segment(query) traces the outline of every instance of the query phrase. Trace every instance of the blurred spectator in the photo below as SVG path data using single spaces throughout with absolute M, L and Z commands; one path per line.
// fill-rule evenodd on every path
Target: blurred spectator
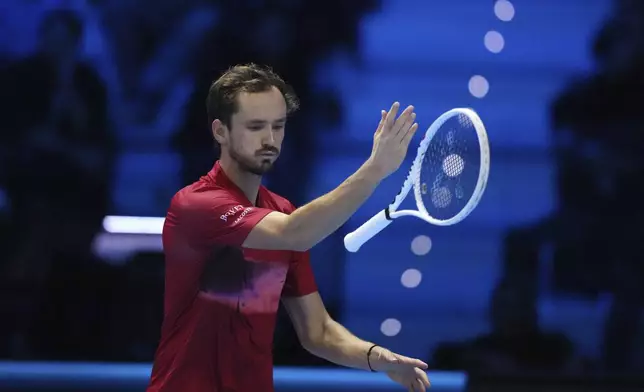
M 598 69 L 602 72 L 617 72 L 623 67 L 629 65 L 634 58 L 636 56 L 644 51 L 644 3 L 639 0 L 616 0 L 612 17 L 606 22 L 597 35 L 593 44 L 593 52 L 597 63 Z
M 189 11 L 199 7 L 208 14 L 206 8 L 212 8 L 212 1 L 206 0 L 166 0 L 162 1 L 146 0 L 133 1 L 125 0 L 111 0 L 109 1 L 101 1 L 99 5 L 107 31 L 114 48 L 114 53 L 125 95 L 129 96 L 137 94 L 140 84 L 140 79 L 147 64 L 166 40 L 172 36 L 175 28 Z M 181 61 L 180 55 L 175 61 Z M 189 45 L 193 42 L 185 42 Z
M 63 256 L 66 261 L 86 262 L 91 256 L 91 243 L 107 211 L 114 144 L 108 129 L 105 88 L 94 69 L 78 60 L 84 25 L 73 11 L 58 9 L 46 13 L 39 27 L 37 52 L 8 66 L 0 71 L 0 81 L 3 87 L 0 99 L 3 122 L 0 140 L 4 184 L 9 195 L 13 226 L 18 237 L 4 277 L 23 284 L 27 298 L 22 316 L 13 318 L 17 321 L 16 331 L 27 331 L 32 322 L 32 315 L 47 280 L 54 260 Z M 17 350 L 26 355 L 31 349 L 27 346 Z
M 644 216 L 640 201 L 644 196 L 644 188 L 640 180 L 644 174 L 644 137 L 641 131 L 644 115 L 640 108 L 644 92 L 644 3 L 636 0 L 618 0 L 614 13 L 597 35 L 593 48 L 598 72 L 573 82 L 555 101 L 552 110 L 559 204 L 554 214 L 530 225 L 514 228 L 506 236 L 503 275 L 502 281 L 514 287 L 522 301 L 522 308 L 535 308 L 538 296 L 540 262 L 545 247 L 551 243 L 553 251 L 553 289 L 559 293 L 583 295 L 592 300 L 602 293 L 613 293 L 613 303 L 605 328 L 603 363 L 611 371 L 631 371 L 640 312 L 644 304 L 644 269 L 638 246 L 644 239 L 636 223 Z M 492 301 L 492 307 L 503 307 L 496 295 Z
M 559 97 L 554 106 L 553 117 L 559 140 L 572 140 L 576 143 L 559 143 L 562 200 L 569 210 L 575 207 L 588 218 L 585 253 L 573 248 L 559 263 L 559 283 L 569 288 L 582 271 L 593 271 L 595 288 L 613 293 L 613 301 L 605 326 L 603 348 L 603 362 L 608 371 L 634 371 L 638 333 L 641 323 L 641 313 L 644 306 L 644 258 L 639 250 L 644 237 L 638 223 L 644 216 L 641 200 L 644 196 L 644 186 L 640 180 L 644 175 L 644 135 L 641 131 L 644 121 L 641 103 L 644 98 L 644 3 L 636 0 L 621 0 L 616 2 L 615 13 L 598 35 L 593 48 L 599 68 L 596 74 L 574 84 Z M 574 179 L 584 178 L 585 187 L 567 185 Z
M 504 281 L 497 286 L 494 292 L 490 317 L 492 322 L 492 332 L 463 343 L 446 343 L 439 346 L 433 354 L 433 366 L 438 369 L 463 370 L 469 373 L 486 374 L 530 374 L 561 373 L 581 369 L 581 365 L 574 355 L 574 348 L 566 337 L 557 333 L 545 333 L 538 330 L 536 306 L 525 307 L 526 303 L 530 303 L 529 299 L 521 298 L 528 293 L 517 289 L 517 285 Z
M 613 293 L 613 301 L 604 332 L 603 362 L 606 369 L 612 371 L 632 371 L 640 315 L 644 302 L 644 268 L 638 246 L 644 239 L 636 223 L 644 217 L 640 201 L 644 196 L 641 179 L 644 175 L 644 137 L 641 131 L 644 115 L 640 107 L 644 93 L 644 8 L 640 1 L 622 0 L 617 2 L 615 13 L 598 35 L 593 47 L 598 67 L 597 72 L 572 83 L 554 102 L 552 112 L 557 169 L 558 209 L 553 215 L 526 227 L 513 228 L 507 237 L 503 281 L 508 282 L 520 292 L 524 308 L 535 307 L 538 295 L 539 264 L 546 244 L 553 244 L 553 288 L 557 293 L 584 295 L 591 300 L 601 293 Z
M 644 138 L 641 131 L 644 117 L 639 106 L 644 96 L 644 58 L 641 54 L 632 58 L 628 64 L 623 64 L 620 73 L 603 73 L 573 87 L 555 103 L 555 122 L 560 133 L 569 132 L 578 142 L 568 147 L 560 146 L 560 162 L 562 203 L 569 211 L 575 209 L 585 217 L 585 234 L 579 248 L 568 247 L 569 251 L 558 263 L 558 284 L 569 289 L 576 286 L 580 276 L 593 276 L 592 282 L 594 289 L 613 293 L 613 301 L 604 332 L 604 365 L 611 371 L 632 371 L 641 311 L 644 306 L 644 260 L 639 249 L 644 237 L 638 223 L 644 216 L 640 201 L 644 198 L 644 188 L 640 179 L 644 176 L 644 158 L 641 153 L 644 148 Z M 567 178 L 585 179 L 585 187 L 564 186 Z
M 110 333 L 112 352 L 116 360 L 129 362 L 150 361 L 154 356 L 160 337 L 160 327 L 163 317 L 163 306 L 164 276 L 164 254 L 155 252 L 143 252 L 135 255 L 127 261 L 126 265 L 118 277 L 119 281 L 118 289 L 110 300 L 113 305 L 114 312 L 109 324 L 111 329 Z
M 109 26 L 114 32 L 123 34 L 122 30 L 129 32 L 128 36 L 116 36 L 118 47 L 117 53 L 120 60 L 122 80 L 124 87 L 119 113 L 123 118 L 121 123 L 124 128 L 120 130 L 127 145 L 131 148 L 144 147 L 150 150 L 167 148 L 169 138 L 178 131 L 186 116 L 186 105 L 195 88 L 195 70 L 200 57 L 204 54 L 202 47 L 207 33 L 216 25 L 218 17 L 217 9 L 208 4 L 197 4 L 193 1 L 182 5 L 165 25 L 156 26 L 154 37 L 141 52 L 135 54 L 128 51 L 131 45 L 141 39 L 144 34 L 138 21 L 129 24 L 121 20 Z

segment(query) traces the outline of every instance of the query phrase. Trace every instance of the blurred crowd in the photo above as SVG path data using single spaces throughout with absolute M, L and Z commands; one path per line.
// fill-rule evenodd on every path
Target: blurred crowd
M 177 176 L 175 189 L 194 181 L 211 168 L 215 158 L 205 110 L 205 97 L 210 83 L 230 65 L 252 62 L 270 65 L 294 86 L 305 108 L 290 123 L 291 134 L 285 152 L 268 180 L 272 189 L 298 204 L 302 202 L 311 161 L 313 133 L 303 125 L 323 116 L 325 121 L 339 121 L 340 114 L 331 92 L 315 90 L 312 80 L 316 63 L 335 51 L 353 52 L 357 44 L 357 23 L 362 14 L 376 7 L 376 0 L 309 2 L 285 0 L 248 0 L 235 2 L 215 0 L 110 0 L 29 1 L 4 0 L 0 36 L 0 118 L 0 234 L 2 239 L 0 265 L 0 358 L 150 361 L 157 343 L 160 320 L 164 268 L 158 254 L 139 254 L 122 266 L 106 263 L 92 252 L 92 244 L 106 214 L 115 213 L 113 184 L 123 166 L 119 158 L 125 152 L 152 153 L 169 150 L 180 157 L 180 164 L 165 177 Z M 283 179 L 295 176 L 303 180 L 296 189 Z M 164 214 L 165 200 L 157 214 Z M 288 177 L 282 174 L 285 167 L 289 168 Z
M 644 231 L 640 228 L 644 210 L 640 201 L 644 200 L 644 110 L 644 2 L 637 0 L 616 0 L 612 15 L 599 30 L 591 44 L 595 66 L 592 73 L 579 76 L 556 97 L 551 108 L 558 206 L 552 214 L 530 224 L 512 228 L 505 237 L 503 269 L 490 303 L 491 333 L 462 344 L 446 344 L 433 355 L 438 364 L 447 368 L 465 368 L 475 372 L 611 372 L 642 373 L 642 313 L 644 306 L 644 259 L 640 246 L 644 241 Z M 597 302 L 608 302 L 608 309 L 599 343 L 600 361 L 589 361 L 577 352 L 569 336 L 545 330 L 539 318 L 539 301 L 545 298 L 576 298 L 589 307 L 597 307 Z

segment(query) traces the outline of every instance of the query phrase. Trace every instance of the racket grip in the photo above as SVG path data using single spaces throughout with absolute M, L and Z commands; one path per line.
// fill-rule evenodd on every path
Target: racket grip
M 345 248 L 350 252 L 357 252 L 361 246 L 381 231 L 390 224 L 391 224 L 392 220 L 388 219 L 384 209 L 374 216 L 354 231 L 346 235 L 344 239 Z

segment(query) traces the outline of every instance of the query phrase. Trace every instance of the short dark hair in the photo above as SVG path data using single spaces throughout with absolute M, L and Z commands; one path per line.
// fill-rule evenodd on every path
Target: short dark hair
M 270 68 L 252 64 L 238 65 L 230 68 L 211 84 L 207 98 L 206 103 L 208 117 L 210 125 L 215 119 L 219 119 L 226 126 L 230 127 L 231 116 L 239 110 L 237 98 L 239 94 L 243 92 L 252 93 L 264 92 L 269 91 L 272 87 L 276 87 L 282 94 L 286 102 L 287 110 L 287 114 L 295 112 L 299 107 L 299 100 L 291 86 L 286 83 L 281 77 Z

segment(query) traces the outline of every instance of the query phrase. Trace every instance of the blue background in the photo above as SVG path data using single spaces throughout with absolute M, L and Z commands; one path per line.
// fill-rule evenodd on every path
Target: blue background
M 355 45 L 335 45 L 310 63 L 311 96 L 334 95 L 340 116 L 334 122 L 326 111 L 315 112 L 286 133 L 306 132 L 316 153 L 305 182 L 293 177 L 289 186 L 302 192 L 302 203 L 329 192 L 360 166 L 368 156 L 379 112 L 395 100 L 415 106 L 422 132 L 442 113 L 454 107 L 473 107 L 486 125 L 491 147 L 490 180 L 481 203 L 465 221 L 453 227 L 434 227 L 414 218 L 399 219 L 357 253 L 346 253 L 341 239 L 388 204 L 400 187 L 413 157 L 409 157 L 400 171 L 392 175 L 340 230 L 313 249 L 314 268 L 323 298 L 340 322 L 358 336 L 411 356 L 428 359 L 441 343 L 465 341 L 490 332 L 490 300 L 502 274 L 503 242 L 510 228 L 539 221 L 555 211 L 558 205 L 553 154 L 552 103 L 573 80 L 596 70 L 590 45 L 615 6 L 610 0 L 512 0 L 516 12 L 512 21 L 502 21 L 494 13 L 494 1 L 464 0 L 438 1 L 416 0 L 383 0 L 359 18 Z M 134 78 L 155 80 L 166 105 L 158 105 L 155 119 L 143 125 L 129 121 L 125 113 L 131 102 L 123 99 L 128 69 L 117 59 L 119 36 L 104 33 L 109 26 L 126 25 L 142 15 L 153 15 L 150 4 L 71 1 L 58 2 L 5 0 L 1 7 L 0 50 L 7 61 L 34 53 L 36 42 L 36 29 L 44 9 L 61 7 L 75 9 L 86 23 L 82 54 L 97 70 L 107 85 L 111 129 L 119 143 L 110 195 L 110 215 L 162 217 L 173 194 L 185 184 L 181 176 L 183 159 L 171 142 L 186 114 L 182 107 L 195 92 L 190 72 L 156 76 L 154 64 Z M 539 267 L 537 308 L 541 330 L 564 333 L 572 342 L 578 356 L 600 360 L 603 324 L 612 299 L 609 293 L 592 298 L 553 291 L 547 254 Z M 188 50 L 199 52 L 199 45 L 190 41 L 191 34 L 199 35 L 202 27 L 223 24 L 227 17 L 219 5 L 195 10 L 186 29 L 169 35 L 166 52 L 160 51 L 158 65 L 179 63 Z M 111 265 L 122 265 L 133 252 L 158 248 L 158 238 L 138 235 L 117 236 L 99 231 L 94 247 Z M 483 98 L 474 97 L 467 87 L 471 76 L 482 75 L 489 83 L 489 91 Z M 502 52 L 492 54 L 483 43 L 486 32 L 497 31 L 505 38 Z M 423 276 L 419 286 L 407 289 L 400 280 L 407 269 L 418 269 Z M 410 244 L 419 236 L 429 237 L 432 246 L 427 254 L 415 255 Z M 380 326 L 390 317 L 399 321 L 402 329 L 394 336 L 386 336 Z M 257 5 L 251 1 L 239 3 L 251 8 Z M 402 205 L 413 207 L 411 198 Z M 169 10 L 177 5 L 167 0 Z M 270 189 L 274 177 L 266 180 Z M 4 209 L 12 208 L 5 199 Z M 276 44 L 257 41 L 257 45 Z M 114 22 L 123 13 L 123 21 Z

